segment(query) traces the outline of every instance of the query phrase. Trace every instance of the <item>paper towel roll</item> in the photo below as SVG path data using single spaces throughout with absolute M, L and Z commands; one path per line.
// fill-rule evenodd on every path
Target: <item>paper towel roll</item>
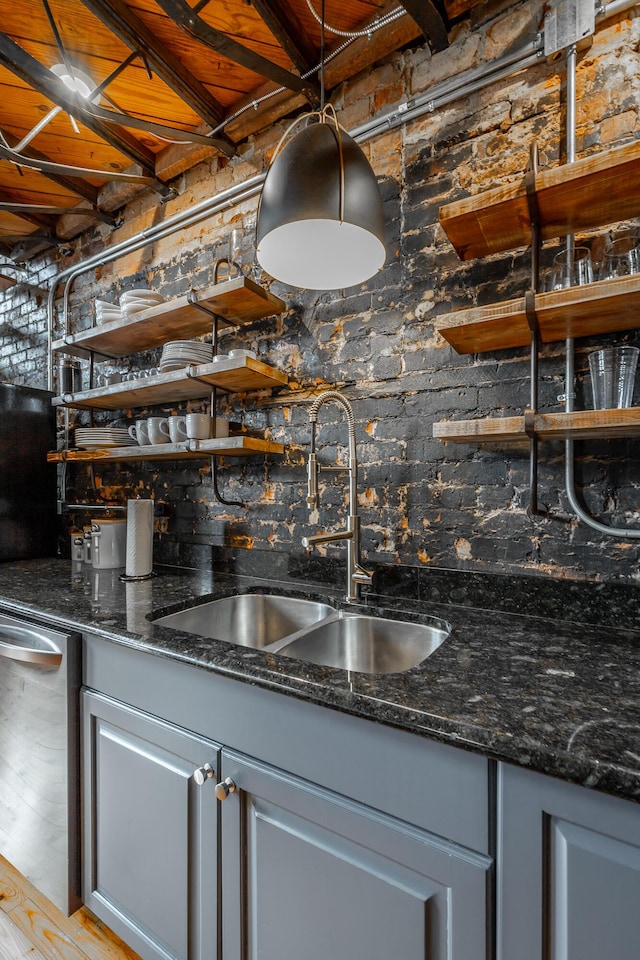
M 150 576 L 152 572 L 153 556 L 153 501 L 149 499 L 127 500 L 127 523 L 126 564 L 125 573 L 127 577 L 141 577 Z

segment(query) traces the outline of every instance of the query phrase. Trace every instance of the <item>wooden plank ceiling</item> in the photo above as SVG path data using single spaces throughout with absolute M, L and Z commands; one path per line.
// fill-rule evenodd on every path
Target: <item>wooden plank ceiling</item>
M 116 211 L 141 184 L 168 196 L 173 178 L 199 160 L 217 155 L 232 157 L 241 141 L 282 117 L 319 102 L 320 0 L 66 0 L 0 0 L 3 30 L 0 34 L 0 253 L 19 263 L 48 246 L 58 246 L 97 220 L 111 221 Z M 399 17 L 369 34 L 355 39 L 326 64 L 326 91 L 406 44 L 427 42 L 433 52 L 445 49 L 451 23 L 467 14 L 481 0 L 408 0 L 401 5 L 393 0 L 325 0 L 326 57 L 345 45 L 345 38 L 334 31 L 360 32 L 394 10 Z M 68 87 L 51 69 L 59 65 L 77 82 L 81 72 L 96 94 L 89 100 Z

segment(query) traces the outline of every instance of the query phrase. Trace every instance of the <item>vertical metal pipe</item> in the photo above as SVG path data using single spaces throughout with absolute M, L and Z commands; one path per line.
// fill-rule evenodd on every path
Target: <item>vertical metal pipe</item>
M 537 412 L 538 405 L 539 361 L 539 340 L 536 322 L 531 327 L 530 354 L 530 407 L 533 413 Z M 534 433 L 529 439 L 529 508 L 532 516 L 539 513 L 538 500 L 538 438 Z M 533 299 L 535 308 L 535 295 L 538 291 L 539 283 L 540 229 L 539 217 L 534 195 L 533 208 L 536 212 L 532 220 L 531 261 L 531 289 L 534 295 Z M 531 150 L 530 164 L 533 177 L 533 185 L 535 190 L 535 179 L 538 168 L 538 145 L 534 143 Z
M 573 439 L 566 439 L 565 444 L 565 487 L 568 500 L 572 510 L 581 521 L 602 534 L 629 539 L 640 539 L 640 529 L 631 529 L 617 528 L 600 522 L 583 509 L 578 501 L 575 488 L 575 448 Z M 577 55 L 576 46 L 568 48 L 566 57 L 567 69 L 567 109 L 566 150 L 567 162 L 575 162 L 576 144 L 576 69 Z M 565 380 L 565 412 L 574 411 L 575 351 L 573 338 L 566 338 Z M 571 235 L 567 240 L 567 250 L 572 245 L 574 239 Z

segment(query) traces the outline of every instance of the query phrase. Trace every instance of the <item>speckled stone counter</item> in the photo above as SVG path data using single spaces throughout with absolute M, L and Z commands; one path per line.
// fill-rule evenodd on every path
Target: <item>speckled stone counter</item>
M 637 611 L 637 587 L 604 590 L 595 585 L 536 585 L 539 595 L 533 603 L 530 578 L 478 578 L 458 572 L 439 571 L 417 578 L 399 573 L 384 584 L 384 593 L 365 598 L 368 605 L 446 619 L 453 627 L 447 640 L 422 665 L 400 674 L 368 675 L 316 666 L 293 659 L 159 627 L 151 622 L 150 615 L 180 609 L 197 599 L 275 582 L 235 573 L 161 568 L 153 581 L 123 584 L 115 571 L 96 571 L 61 560 L 35 560 L 0 564 L 0 605 L 5 611 L 35 617 L 184 662 L 323 705 L 636 801 L 640 800 L 640 626 Z M 272 563 L 269 568 L 280 576 L 279 588 L 340 596 L 340 587 L 324 587 L 315 567 L 296 569 L 285 585 L 283 571 Z M 544 610 L 545 617 L 530 616 L 531 609 Z

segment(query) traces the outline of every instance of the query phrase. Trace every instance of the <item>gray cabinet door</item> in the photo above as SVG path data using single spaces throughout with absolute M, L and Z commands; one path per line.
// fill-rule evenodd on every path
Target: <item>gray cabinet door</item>
M 487 884 L 491 861 L 393 818 L 231 751 L 223 751 L 222 772 L 236 787 L 221 804 L 222 840 L 222 939 L 224 960 L 353 960 L 360 957 L 369 960 L 451 960 L 482 960 L 487 957 Z
M 498 886 L 498 960 L 637 960 L 640 955 L 640 805 L 601 794 L 528 771 L 503 765 L 499 773 Z
M 217 803 L 215 797 L 215 776 L 198 785 L 193 773 L 207 763 L 218 773 L 218 745 L 87 690 L 83 692 L 84 877 L 83 882 L 84 902 L 146 960 L 216 960 L 218 935 L 217 898 Z

